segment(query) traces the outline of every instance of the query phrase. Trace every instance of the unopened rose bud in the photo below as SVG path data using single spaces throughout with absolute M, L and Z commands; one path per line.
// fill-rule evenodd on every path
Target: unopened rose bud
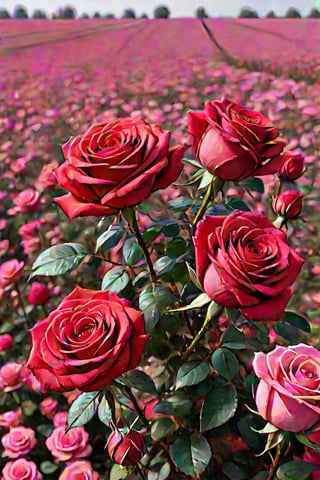
M 137 464 L 146 451 L 145 443 L 143 437 L 138 431 L 132 430 L 127 433 L 125 429 L 121 430 L 116 430 L 109 436 L 107 445 L 109 454 L 111 459 L 116 463 L 124 466 L 128 466 Z
M 9 334 L 2 334 L 4 335 L 0 335 L 0 352 L 8 350 L 12 347 L 13 339 L 12 341 L 12 336 Z
M 303 195 L 300 191 L 285 191 L 281 192 L 278 196 L 273 196 L 272 207 L 275 213 L 280 216 L 288 218 L 293 219 L 299 216 L 302 210 L 303 204 Z
M 45 285 L 38 282 L 33 282 L 30 289 L 28 293 L 27 299 L 30 304 L 34 306 L 37 305 L 43 305 L 48 299 L 50 295 L 50 291 L 48 287 Z
M 280 170 L 279 174 L 279 178 L 283 180 L 289 180 L 293 181 L 299 178 L 302 174 L 304 170 L 304 156 L 302 153 L 298 152 L 295 153 L 291 151 L 287 151 L 284 156 L 284 162 Z

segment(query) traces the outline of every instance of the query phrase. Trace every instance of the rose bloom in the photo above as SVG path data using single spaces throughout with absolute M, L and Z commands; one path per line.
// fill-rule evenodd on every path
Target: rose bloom
M 36 444 L 35 433 L 32 429 L 22 426 L 12 427 L 9 432 L 2 437 L 1 441 L 4 448 L 4 456 L 12 458 L 16 458 L 27 454 L 33 449 Z
M 34 281 L 36 282 L 33 282 L 29 290 L 28 291 L 27 299 L 30 304 L 34 306 L 37 305 L 43 305 L 47 301 L 50 296 L 50 289 L 45 285 L 39 282 Z
M 19 389 L 25 382 L 25 365 L 14 362 L 8 362 L 1 367 L 0 372 L 0 390 L 7 392 L 13 391 Z
M 65 162 L 54 171 L 57 181 L 61 187 L 70 193 L 55 199 L 70 219 L 80 215 L 104 216 L 112 214 L 124 208 L 138 204 L 147 198 L 153 191 L 165 188 L 174 182 L 179 175 L 182 168 L 181 160 L 186 147 L 182 145 L 177 145 L 169 148 L 170 132 L 162 130 L 159 125 L 151 125 L 140 118 L 125 118 L 116 121 L 92 125 L 83 135 L 71 138 L 62 148 Z
M 130 430 L 127 434 L 124 430 L 116 430 L 111 433 L 108 439 L 107 446 L 109 455 L 112 460 L 116 463 L 125 466 L 136 465 L 144 454 L 146 450 L 145 443 L 142 435 L 138 432 L 134 430 Z
M 49 419 L 53 419 L 57 411 L 59 405 L 57 400 L 50 397 L 46 397 L 40 404 L 39 407 L 41 414 L 45 416 Z
M 11 349 L 13 341 L 12 336 L 9 334 L 4 334 L 0 335 L 0 352 L 2 352 Z
M 65 426 L 59 426 L 54 429 L 50 436 L 46 439 L 45 443 L 48 449 L 57 461 L 68 461 L 86 457 L 90 455 L 92 451 L 92 447 L 88 445 L 89 435 L 82 427 L 73 428 L 65 435 Z
M 32 348 L 27 365 L 39 380 L 44 390 L 65 391 L 77 389 L 83 391 L 94 391 L 109 385 L 113 380 L 125 372 L 136 367 L 141 358 L 147 336 L 145 335 L 143 313 L 131 307 L 128 300 L 122 299 L 112 292 L 88 290 L 76 287 L 47 318 L 37 323 L 31 331 L 32 341 Z
M 63 411 L 56 413 L 53 419 L 53 423 L 55 427 L 62 426 L 66 427 L 68 416 L 68 412 L 66 411 Z
M 279 138 L 279 130 L 273 126 L 270 120 L 259 113 L 249 109 L 242 105 L 226 99 L 219 101 L 206 102 L 204 110 L 199 112 L 192 111 L 188 113 L 188 127 L 196 157 L 203 167 L 224 180 L 240 181 L 252 176 L 259 176 L 278 172 L 284 160 L 280 155 L 286 143 L 283 139 Z
M 19 423 L 20 419 L 22 415 L 22 411 L 21 408 L 16 409 L 18 410 L 13 410 L 5 412 L 1 414 L 0 415 L 0 427 L 4 427 L 9 428 L 13 426 L 17 426 Z
M 299 152 L 287 151 L 284 155 L 284 162 L 281 168 L 279 173 L 279 177 L 283 180 L 288 180 L 293 181 L 299 178 L 302 174 L 304 170 L 304 155 Z
M 228 216 L 207 216 L 198 223 L 194 239 L 197 273 L 204 290 L 212 300 L 228 308 L 238 308 L 245 317 L 251 320 L 273 320 L 281 316 L 292 293 L 290 287 L 296 279 L 304 262 L 288 244 L 285 233 L 275 227 L 268 219 L 261 215 L 249 212 L 234 211 Z
M 36 464 L 32 461 L 28 461 L 23 458 L 22 458 L 6 463 L 2 471 L 2 475 L 1 480 L 42 480 L 42 475 L 37 469 Z
M 0 267 L 0 289 L 7 289 L 20 279 L 24 265 L 24 261 L 20 261 L 13 259 L 3 263 Z
M 90 462 L 84 460 L 80 460 L 71 463 L 65 468 L 59 477 L 59 480 L 99 480 L 100 476 L 96 471 L 94 471 Z
M 37 210 L 40 204 L 40 195 L 35 189 L 30 188 L 23 191 L 17 195 L 14 199 L 15 207 L 14 207 L 8 211 L 9 214 L 13 214 L 20 213 Z
M 308 429 L 319 428 L 320 416 L 319 400 L 320 396 L 320 352 L 314 347 L 303 344 L 288 347 L 278 346 L 272 351 L 266 354 L 261 352 L 255 354 L 253 362 L 253 370 L 260 380 L 255 397 L 258 411 L 263 418 L 280 429 L 292 432 L 302 432 Z
M 272 203 L 272 207 L 275 213 L 286 218 L 291 219 L 297 218 L 301 214 L 303 206 L 303 193 L 297 191 L 291 190 L 293 191 L 285 191 L 281 192 L 278 196 L 273 196 Z

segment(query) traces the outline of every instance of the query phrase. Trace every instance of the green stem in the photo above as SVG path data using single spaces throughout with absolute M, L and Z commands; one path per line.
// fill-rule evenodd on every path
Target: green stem
M 29 323 L 29 319 L 26 311 L 24 305 L 21 293 L 17 283 L 15 283 L 15 288 L 18 294 L 18 299 L 19 305 L 21 308 L 25 320 L 24 324 L 26 332 L 27 330 L 28 332 L 30 328 Z
M 124 387 L 125 391 L 129 399 L 130 399 L 134 406 L 143 424 L 147 427 L 148 427 L 148 422 L 144 414 L 137 401 L 135 397 L 131 391 L 130 387 L 126 386 Z
M 193 230 L 195 231 L 197 223 L 201 220 L 210 201 L 210 200 L 214 200 L 217 194 L 221 189 L 224 184 L 224 180 L 219 177 L 215 176 L 214 176 L 212 181 L 209 185 L 200 207 L 193 221 Z

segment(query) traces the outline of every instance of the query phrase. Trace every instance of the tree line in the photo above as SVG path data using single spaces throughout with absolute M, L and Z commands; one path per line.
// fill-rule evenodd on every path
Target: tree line
M 58 11 L 49 16 L 44 10 L 36 9 L 30 16 L 26 7 L 22 5 L 17 5 L 14 9 L 12 15 L 10 13 L 6 8 L 0 8 L 0 19 L 7 19 L 13 18 L 20 19 L 26 19 L 30 18 L 35 19 L 72 19 L 79 18 L 83 19 L 96 18 L 117 18 L 113 13 L 102 14 L 96 11 L 92 16 L 86 13 L 82 13 L 79 17 L 75 8 L 70 5 L 58 9 Z M 153 18 L 167 19 L 170 18 L 171 13 L 168 7 L 164 5 L 157 6 L 153 13 Z M 238 18 L 259 18 L 257 11 L 247 5 L 241 9 L 238 15 Z M 126 8 L 123 12 L 120 18 L 148 18 L 148 16 L 145 12 L 138 16 L 133 8 Z M 303 18 L 301 13 L 296 7 L 289 7 L 284 16 L 284 18 Z M 196 9 L 195 14 L 195 18 L 210 18 L 204 7 L 201 6 Z M 312 8 L 306 18 L 320 18 L 320 10 L 316 8 Z M 270 10 L 265 17 L 268 18 L 278 18 L 274 10 Z

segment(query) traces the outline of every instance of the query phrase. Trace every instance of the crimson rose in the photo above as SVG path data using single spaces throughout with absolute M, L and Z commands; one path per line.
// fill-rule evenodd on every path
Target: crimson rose
M 139 118 L 127 118 L 108 123 L 93 124 L 84 135 L 71 138 L 62 148 L 64 157 L 66 161 L 54 171 L 57 181 L 61 187 L 71 192 L 55 199 L 70 219 L 80 215 L 104 216 L 112 214 L 126 207 L 136 205 L 148 197 L 153 191 L 167 187 L 177 179 L 183 166 L 181 162 L 186 146 L 179 145 L 169 148 L 170 132 L 162 130 L 159 125 L 152 125 Z
M 279 138 L 279 131 L 268 118 L 259 113 L 249 109 L 242 105 L 226 99 L 219 101 L 206 102 L 204 110 L 199 112 L 190 111 L 188 115 L 188 127 L 195 153 L 202 166 L 212 173 L 225 180 L 240 181 L 252 176 L 259 176 L 278 172 L 284 160 L 280 155 L 286 143 L 283 139 Z
M 41 384 L 44 390 L 65 391 L 76 389 L 83 391 L 93 391 L 106 386 L 123 373 L 135 367 L 141 358 L 146 338 L 142 312 L 138 311 L 131 307 L 127 300 L 119 298 L 115 293 L 107 291 L 94 291 L 76 287 L 47 318 L 37 323 L 31 331 L 32 339 L 32 348 L 27 365 L 32 371 Z
M 281 316 L 292 293 L 290 288 L 300 271 L 304 260 L 298 256 L 292 248 L 288 245 L 285 233 L 277 229 L 265 216 L 254 213 L 236 211 L 228 216 L 207 216 L 198 224 L 194 240 L 195 246 L 197 273 L 207 295 L 222 306 L 233 308 L 238 308 L 245 317 L 252 320 L 268 320 L 275 319 Z

